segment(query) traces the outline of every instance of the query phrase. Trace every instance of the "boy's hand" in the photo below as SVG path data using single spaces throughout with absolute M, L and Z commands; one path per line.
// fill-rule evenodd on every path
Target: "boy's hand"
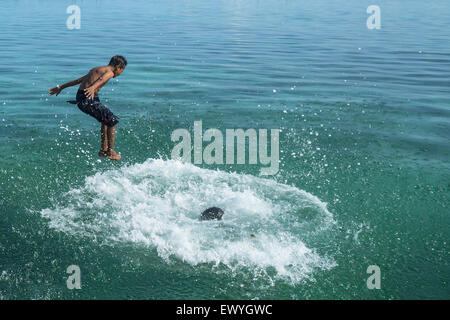
M 91 87 L 87 88 L 84 89 L 85 96 L 89 99 L 94 99 L 95 93 L 95 87 L 94 89 L 91 85 Z
M 58 95 L 62 90 L 63 89 L 59 86 L 49 89 L 48 94 L 49 92 L 49 96 L 50 95 L 56 94 L 57 97 Z

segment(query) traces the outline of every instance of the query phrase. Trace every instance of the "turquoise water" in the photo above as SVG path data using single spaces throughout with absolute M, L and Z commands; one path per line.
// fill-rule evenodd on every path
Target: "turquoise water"
M 448 21 L 450 10 L 447 1 L 341 1 L 8 1 L 0 2 L 0 287 L 0 299 L 409 299 L 449 298 L 449 223 L 450 51 Z M 204 128 L 280 129 L 280 170 L 275 176 L 261 177 L 258 165 L 192 165 L 171 160 L 171 133 L 179 127 L 192 131 L 195 120 L 202 120 Z M 76 87 L 66 89 L 57 98 L 46 95 L 49 87 L 76 79 L 94 66 L 106 64 L 115 53 L 125 55 L 130 63 L 124 73 L 101 89 L 100 97 L 120 118 L 115 146 L 124 159 L 117 163 L 98 159 L 99 123 L 64 101 L 75 98 Z M 226 210 L 223 222 L 200 222 L 197 217 L 204 208 L 217 205 Z M 366 8 L 373 3 L 381 7 L 381 30 L 368 30 Z M 66 268 L 77 264 L 81 270 L 81 290 L 66 289 Z M 66 8 L 73 3 L 81 7 L 81 29 L 68 30 Z M 369 265 L 380 266 L 381 290 L 369 290 L 366 285 Z

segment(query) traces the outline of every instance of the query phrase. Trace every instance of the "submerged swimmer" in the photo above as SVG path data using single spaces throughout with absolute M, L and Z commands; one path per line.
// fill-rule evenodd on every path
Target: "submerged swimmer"
M 117 55 L 112 57 L 108 65 L 96 67 L 90 70 L 88 74 L 80 78 L 62 85 L 49 89 L 49 94 L 57 96 L 63 89 L 80 84 L 75 101 L 67 101 L 77 105 L 81 111 L 93 117 L 101 123 L 101 148 L 98 155 L 112 160 L 120 160 L 121 156 L 114 151 L 115 132 L 116 126 L 120 118 L 115 115 L 105 106 L 99 101 L 98 93 L 105 84 L 112 78 L 119 76 L 124 70 L 127 64 L 127 60 L 122 56 Z
M 206 209 L 201 215 L 201 220 L 212 220 L 216 219 L 217 220 L 221 220 L 224 213 L 223 210 L 217 207 L 213 207 Z
M 221 209 L 217 207 L 211 207 L 202 212 L 200 219 L 203 220 L 221 220 L 224 213 L 225 212 Z M 251 239 L 256 237 L 255 234 L 250 234 Z

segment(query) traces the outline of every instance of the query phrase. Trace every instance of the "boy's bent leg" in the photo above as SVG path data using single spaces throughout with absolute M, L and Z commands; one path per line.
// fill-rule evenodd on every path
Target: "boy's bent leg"
M 107 126 L 104 124 L 102 124 L 101 127 L 101 149 L 98 154 L 100 158 L 101 157 L 107 157 L 108 147 L 108 141 L 107 130 Z
M 113 160 L 120 160 L 121 156 L 114 151 L 115 127 L 119 121 L 119 118 L 116 116 L 105 106 L 98 100 L 89 101 L 89 103 L 85 105 L 82 105 L 86 111 L 82 110 L 95 118 L 102 124 L 101 129 L 101 149 L 99 153 L 99 157 L 106 157 Z
M 107 158 L 111 159 L 112 160 L 120 160 L 121 158 L 121 156 L 114 151 L 114 147 L 115 137 L 116 126 L 115 125 L 113 126 L 107 126 L 107 135 L 108 147 Z

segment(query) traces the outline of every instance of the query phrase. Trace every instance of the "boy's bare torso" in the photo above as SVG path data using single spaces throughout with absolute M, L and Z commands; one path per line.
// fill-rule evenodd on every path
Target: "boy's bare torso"
M 107 82 L 101 83 L 103 79 L 103 77 L 107 75 L 109 73 L 113 73 L 110 66 L 101 66 L 91 69 L 89 72 L 84 78 L 80 85 L 79 90 L 83 90 L 90 87 L 97 82 L 100 82 L 100 85 L 96 88 L 95 93 L 98 93 L 101 89 Z

